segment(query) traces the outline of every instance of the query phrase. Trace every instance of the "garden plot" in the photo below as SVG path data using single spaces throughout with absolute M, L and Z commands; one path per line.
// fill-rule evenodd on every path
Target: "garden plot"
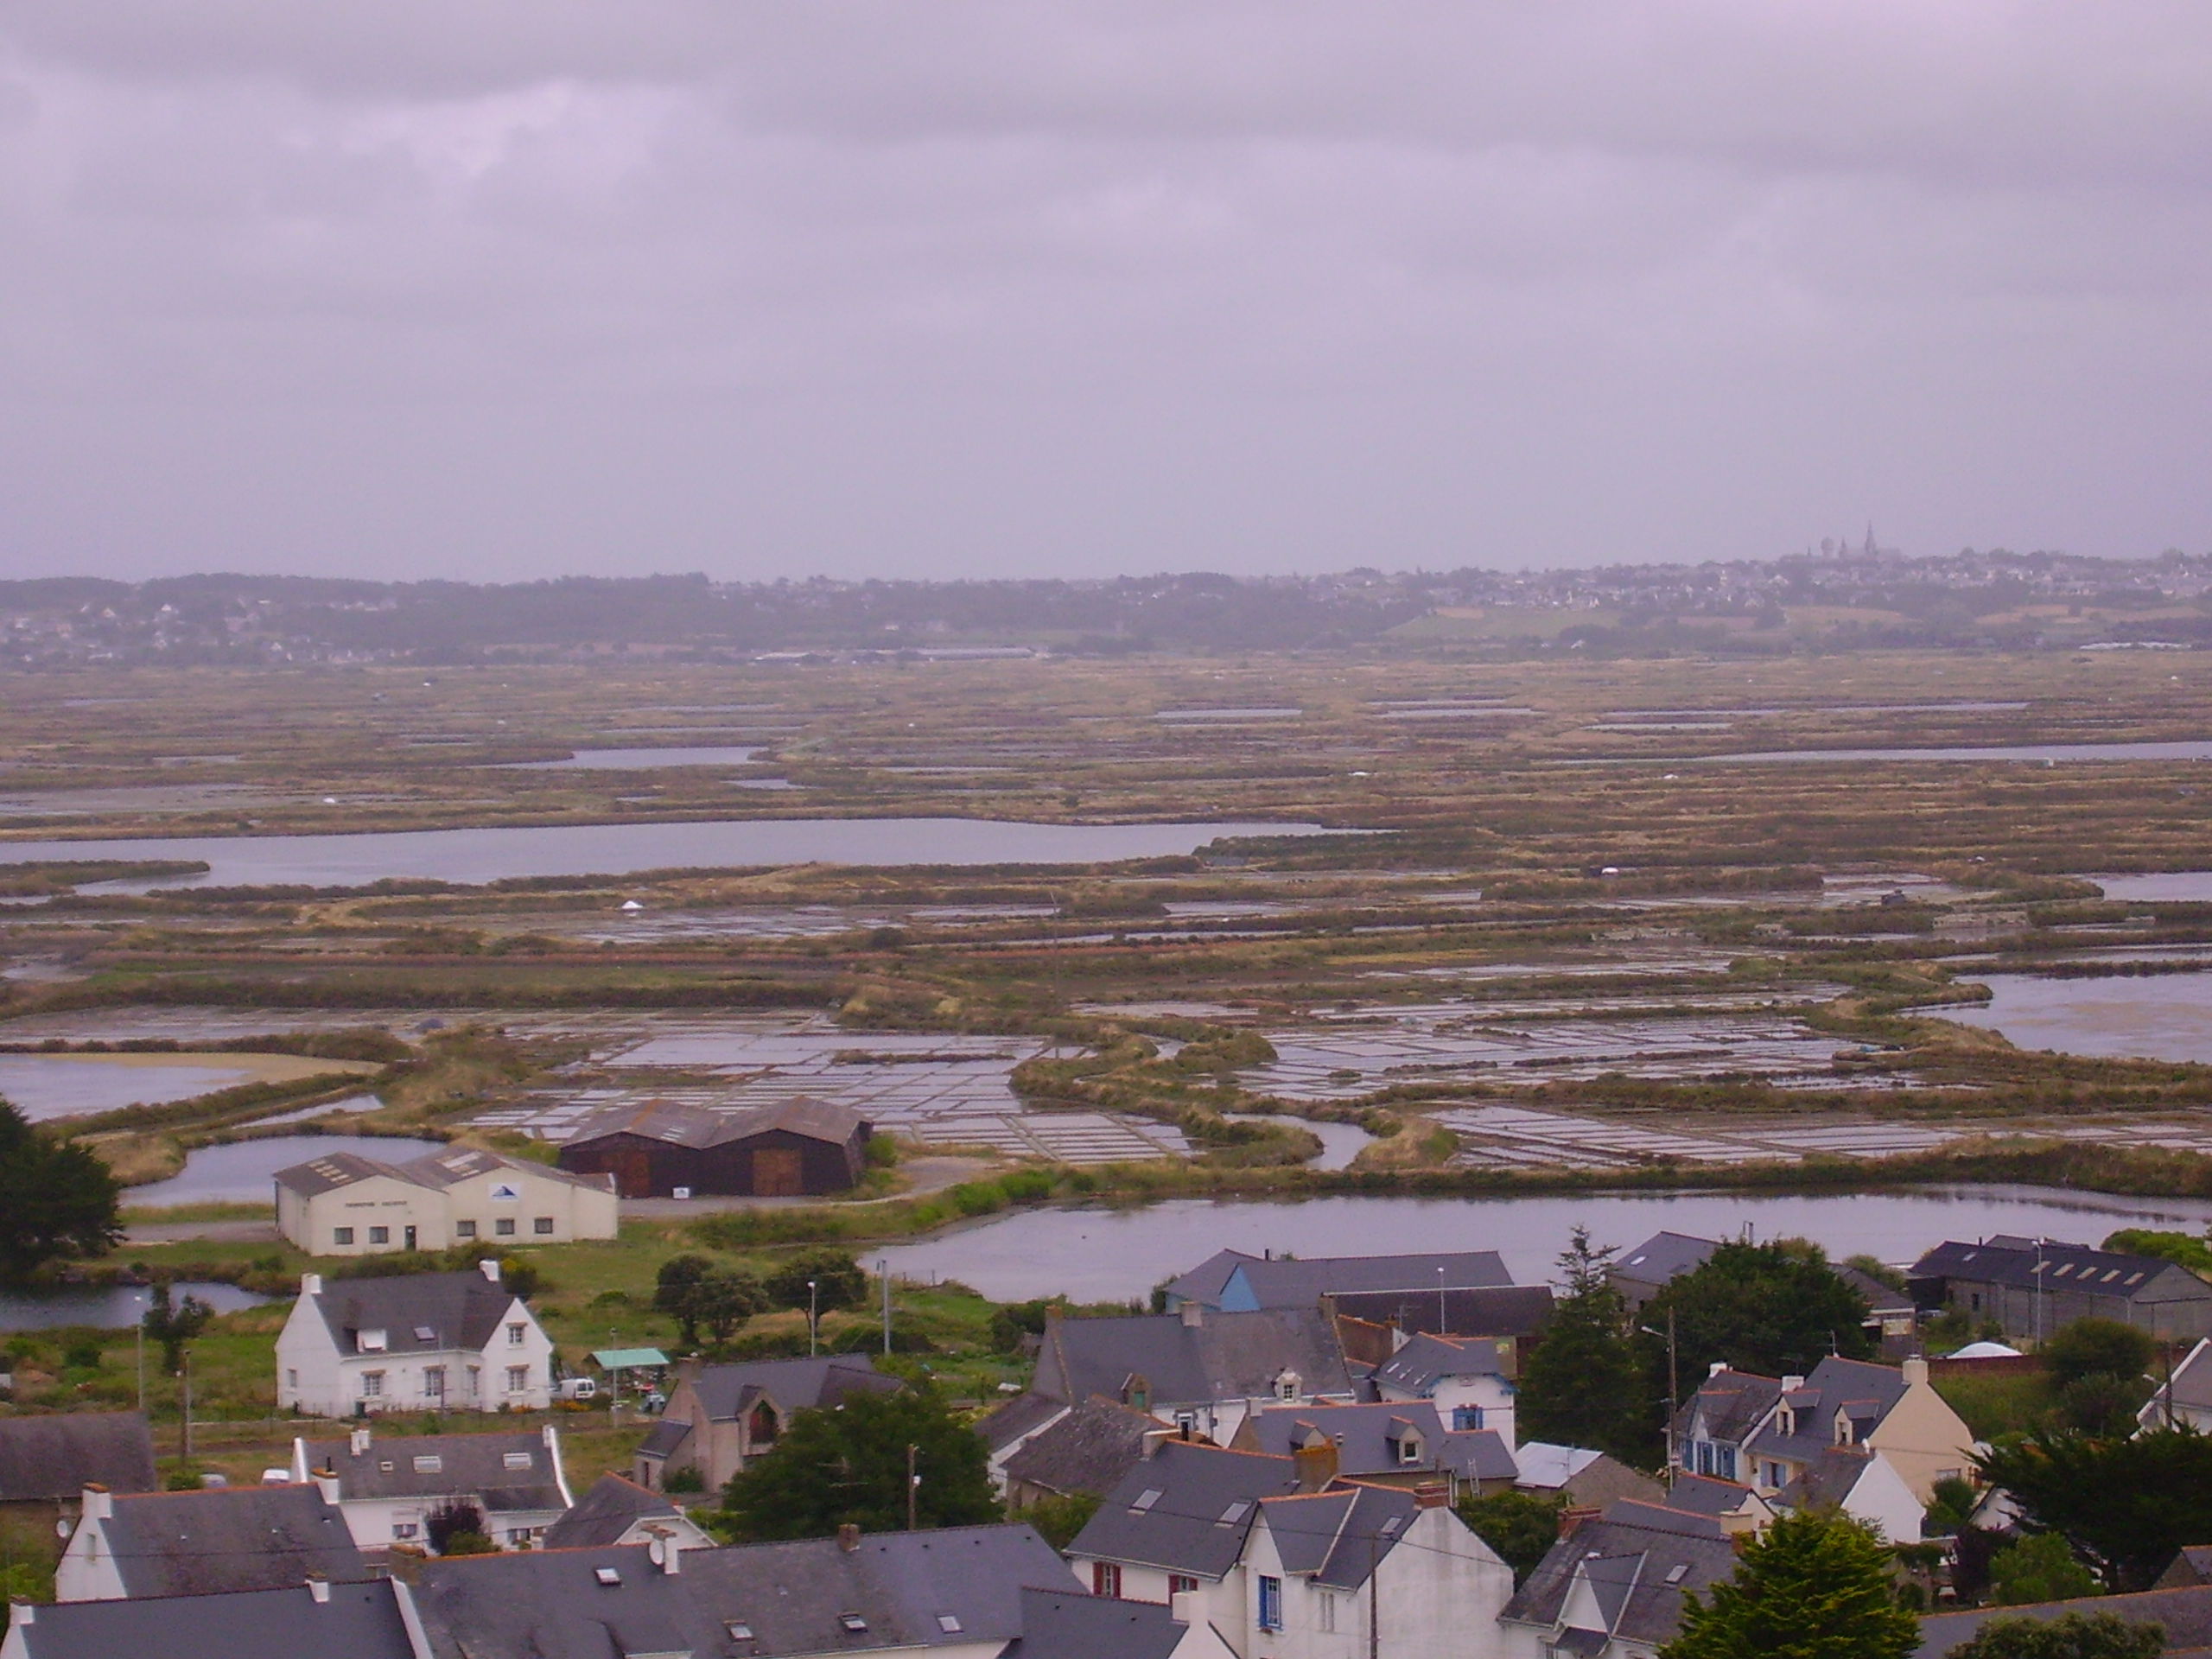
M 843 1104 L 875 1126 L 933 1145 L 988 1145 L 1014 1156 L 1039 1156 L 1071 1163 L 1095 1163 L 1182 1155 L 1191 1149 L 1179 1130 L 1122 1115 L 1027 1111 L 1012 1090 L 1011 1073 L 1020 1063 L 1048 1052 L 1036 1039 L 854 1032 L 827 1020 L 658 1019 L 632 1028 L 588 1063 L 603 1078 L 533 1092 L 527 1102 L 478 1115 L 478 1125 L 518 1128 L 543 1139 L 562 1140 L 598 1109 L 650 1099 L 671 1100 L 733 1112 L 800 1096 Z
M 1714 1121 L 1693 1133 L 1626 1120 L 1605 1120 L 1504 1104 L 1443 1109 L 1428 1115 L 1461 1139 L 1455 1166 L 1486 1167 L 1630 1168 L 1666 1162 L 1720 1166 L 1825 1157 L 1876 1158 L 1924 1153 L 1977 1133 L 2212 1153 L 2212 1114 L 2164 1121 L 2096 1123 L 2008 1120 L 1999 1125 L 1881 1122 Z
M 1358 1028 L 1271 1031 L 1277 1061 L 1241 1074 L 1246 1088 L 1286 1099 L 1322 1101 L 1356 1096 L 1395 1084 L 1472 1076 L 1508 1084 L 1587 1079 L 1611 1072 L 1659 1079 L 1690 1080 L 1725 1075 L 1777 1081 L 1797 1077 L 1845 1087 L 1859 1080 L 1834 1077 L 1831 1064 L 1839 1053 L 1865 1052 L 1786 1016 L 1727 1014 L 1681 1017 L 1563 1018 L 1518 1026 L 1474 1019 L 1463 1003 L 1392 1010 L 1382 1021 L 1370 1013 Z

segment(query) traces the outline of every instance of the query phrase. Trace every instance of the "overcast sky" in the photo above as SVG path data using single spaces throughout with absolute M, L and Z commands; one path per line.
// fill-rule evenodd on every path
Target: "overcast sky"
M 1913 553 L 2002 545 L 2128 556 L 2212 548 L 2212 8 L 2201 0 L 1694 0 L 1488 4 L 1468 0 L 10 0 L 0 11 L 0 574 L 217 569 L 507 579 L 575 571 L 929 576 L 1550 564 L 1773 556 L 1866 529 Z

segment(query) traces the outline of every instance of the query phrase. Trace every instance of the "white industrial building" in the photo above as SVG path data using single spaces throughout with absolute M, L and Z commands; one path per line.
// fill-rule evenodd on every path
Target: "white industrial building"
M 619 1206 L 612 1175 L 582 1175 L 474 1148 L 448 1147 L 404 1162 L 388 1163 L 350 1152 L 334 1152 L 278 1172 L 275 1178 L 277 1221 L 281 1236 L 312 1255 L 355 1255 L 406 1250 L 439 1251 L 459 1244 L 502 1248 L 616 1236 Z

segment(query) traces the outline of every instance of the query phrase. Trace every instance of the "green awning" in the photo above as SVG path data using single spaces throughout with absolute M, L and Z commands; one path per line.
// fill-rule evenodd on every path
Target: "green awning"
M 590 1357 L 593 1362 L 603 1370 L 610 1371 L 649 1367 L 666 1367 L 670 1362 L 661 1351 L 652 1348 L 626 1348 L 595 1351 Z

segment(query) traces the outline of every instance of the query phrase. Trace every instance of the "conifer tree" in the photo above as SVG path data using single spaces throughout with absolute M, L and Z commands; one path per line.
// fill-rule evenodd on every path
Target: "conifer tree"
M 1592 1247 L 1587 1229 L 1577 1225 L 1558 1262 L 1565 1288 L 1543 1332 L 1522 1361 L 1516 1408 L 1520 1438 L 1592 1448 L 1642 1465 L 1656 1460 L 1660 1410 L 1649 1396 L 1646 1376 L 1627 1332 L 1625 1303 L 1607 1276 L 1615 1246 Z
M 1919 1620 L 1895 1599 L 1892 1554 L 1870 1529 L 1839 1513 L 1815 1511 L 1783 1515 L 1745 1548 L 1733 1578 L 1713 1585 L 1708 1599 L 1686 1605 L 1679 1637 L 1659 1650 L 1659 1659 L 1904 1659 L 1920 1646 Z

